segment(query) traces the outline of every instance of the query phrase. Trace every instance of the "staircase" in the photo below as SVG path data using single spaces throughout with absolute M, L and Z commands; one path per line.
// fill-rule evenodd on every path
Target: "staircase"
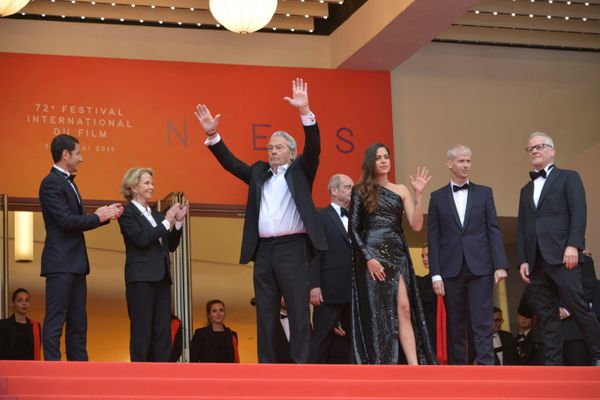
M 394 399 L 396 398 L 429 400 L 439 399 L 600 399 L 600 367 L 546 367 L 398 366 L 234 364 L 125 363 L 75 362 L 0 361 L 0 400 L 39 400 L 62 399 L 68 400 L 131 399 L 188 399 L 263 400 L 279 399 L 302 400 L 348 399 L 355 400 Z

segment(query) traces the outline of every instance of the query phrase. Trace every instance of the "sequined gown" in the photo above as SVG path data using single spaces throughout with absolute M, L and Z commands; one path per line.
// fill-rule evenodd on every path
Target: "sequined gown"
M 349 224 L 354 250 L 354 271 L 352 293 L 352 362 L 359 364 L 393 364 L 404 363 L 405 358 L 399 341 L 397 303 L 399 279 L 404 279 L 410 303 L 412 325 L 415 334 L 418 364 L 435 364 L 435 355 L 430 343 L 425 316 L 419 296 L 416 278 L 401 225 L 404 210 L 402 200 L 396 193 L 379 185 L 379 203 L 375 211 L 368 216 L 362 205 L 358 193 L 353 192 L 351 202 Z M 386 277 L 384 282 L 372 279 L 366 266 L 366 258 L 374 258 L 380 262 L 385 270 Z

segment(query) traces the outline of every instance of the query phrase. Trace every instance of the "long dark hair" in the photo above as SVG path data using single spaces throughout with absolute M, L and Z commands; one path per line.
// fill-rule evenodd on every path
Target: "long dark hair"
M 381 143 L 374 143 L 366 149 L 364 158 L 362 164 L 362 173 L 360 178 L 355 187 L 356 191 L 359 196 L 364 208 L 368 214 L 374 212 L 377 206 L 379 198 L 379 194 L 377 177 L 375 165 L 377 150 L 382 147 L 385 148 L 389 155 L 391 154 L 388 147 Z

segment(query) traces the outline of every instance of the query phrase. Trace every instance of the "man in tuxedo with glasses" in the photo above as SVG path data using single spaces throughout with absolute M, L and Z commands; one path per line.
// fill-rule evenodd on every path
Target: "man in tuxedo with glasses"
M 517 227 L 517 254 L 520 267 L 520 275 L 525 282 L 532 285 L 544 346 L 544 359 L 546 365 L 563 365 L 563 341 L 560 330 L 559 298 L 570 312 L 580 328 L 592 357 L 592 364 L 600 367 L 600 324 L 584 298 L 581 274 L 582 252 L 585 247 L 585 234 L 587 213 L 584 187 L 579 174 L 575 171 L 557 168 L 554 164 L 556 151 L 551 137 L 541 132 L 535 132 L 530 135 L 526 151 L 535 170 L 530 172 L 531 180 L 521 189 Z
M 46 278 L 44 327 L 42 336 L 45 360 L 57 361 L 61 359 L 60 348 L 60 339 L 63 327 L 66 322 L 66 354 L 69 361 L 87 361 L 86 339 L 87 325 L 86 305 L 87 289 L 86 276 L 89 272 L 89 264 L 83 232 L 103 225 L 120 216 L 123 210 L 119 203 L 101 207 L 91 214 L 85 214 L 83 201 L 74 180 L 78 168 L 83 159 L 77 138 L 66 134 L 60 134 L 52 140 L 50 148 L 54 164 L 49 173 L 42 181 L 39 191 L 39 197 L 46 231 L 46 235 L 41 262 L 41 276 Z

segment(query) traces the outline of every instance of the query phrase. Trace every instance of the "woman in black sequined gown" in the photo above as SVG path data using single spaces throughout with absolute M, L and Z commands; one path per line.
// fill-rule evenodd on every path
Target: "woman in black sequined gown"
M 389 151 L 383 144 L 373 144 L 366 151 L 362 167 L 362 175 L 353 192 L 351 200 L 349 226 L 355 254 L 352 296 L 352 362 L 360 364 L 396 364 L 405 362 L 412 365 L 423 364 L 436 364 L 435 356 L 430 343 L 424 311 L 420 300 L 414 271 L 401 225 L 404 212 L 412 229 L 419 232 L 423 224 L 422 199 L 423 190 L 430 179 L 427 168 L 418 168 L 416 176 L 410 178 L 415 197 L 414 203 L 407 186 L 390 183 L 388 177 L 391 166 Z

